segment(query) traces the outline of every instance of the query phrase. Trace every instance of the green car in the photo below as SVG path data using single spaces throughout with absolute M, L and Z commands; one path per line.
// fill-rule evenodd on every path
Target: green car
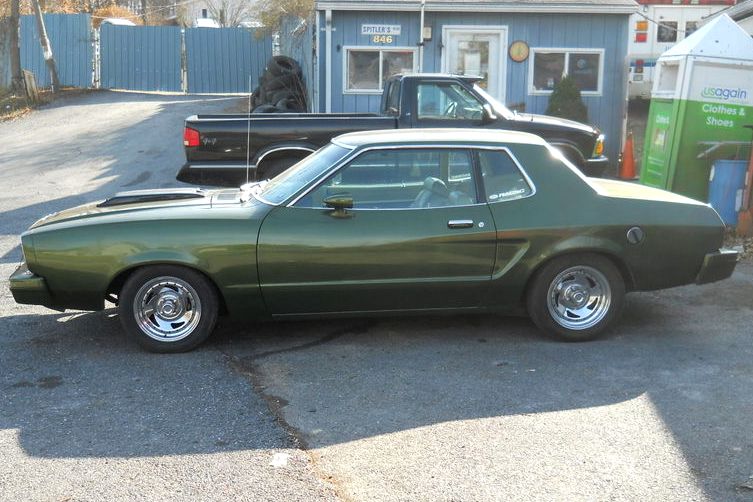
M 58 309 L 102 310 L 107 300 L 117 305 L 126 332 L 145 348 L 159 353 L 192 350 L 210 335 L 220 313 L 257 320 L 412 313 L 495 312 L 509 315 L 528 314 L 542 331 L 565 341 L 591 340 L 612 325 L 621 310 L 625 293 L 721 280 L 731 275 L 738 259 L 736 251 L 720 250 L 725 226 L 711 206 L 668 192 L 618 181 L 586 178 L 542 139 L 528 133 L 462 129 L 417 129 L 343 134 L 277 178 L 228 190 L 183 189 L 125 192 L 102 201 L 52 214 L 36 222 L 21 238 L 25 260 L 9 280 L 15 301 Z

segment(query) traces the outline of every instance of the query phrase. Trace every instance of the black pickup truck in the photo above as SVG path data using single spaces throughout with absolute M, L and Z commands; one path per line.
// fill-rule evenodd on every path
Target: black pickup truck
M 477 84 L 480 78 L 441 74 L 395 75 L 386 81 L 379 114 L 246 114 L 194 115 L 186 119 L 184 133 L 186 162 L 177 175 L 178 180 L 193 183 L 237 183 L 245 180 L 248 165 L 251 180 L 273 177 L 340 134 L 357 131 L 400 128 L 477 127 L 524 131 L 537 134 L 561 150 L 567 158 L 588 176 L 601 176 L 608 165 L 608 160 L 604 155 L 604 138 L 598 129 L 578 122 L 547 116 L 512 112 L 488 94 Z

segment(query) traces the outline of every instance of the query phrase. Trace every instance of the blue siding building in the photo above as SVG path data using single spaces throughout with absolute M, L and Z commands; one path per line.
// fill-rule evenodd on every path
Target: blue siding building
M 310 28 L 315 52 L 314 70 L 311 74 L 313 111 L 328 112 L 378 112 L 383 81 L 390 75 L 401 72 L 443 72 L 482 75 L 488 92 L 510 107 L 532 113 L 544 113 L 554 84 L 565 74 L 573 76 L 580 87 L 589 112 L 589 121 L 607 134 L 607 155 L 616 160 L 621 147 L 626 111 L 627 83 L 627 57 L 629 17 L 638 7 L 633 0 L 574 1 L 566 0 L 526 0 L 508 1 L 470 0 L 385 0 L 321 0 L 316 3 L 316 14 Z

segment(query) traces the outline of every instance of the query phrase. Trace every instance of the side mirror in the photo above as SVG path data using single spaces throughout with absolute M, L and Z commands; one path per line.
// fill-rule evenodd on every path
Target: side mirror
M 323 204 L 328 207 L 335 210 L 330 214 L 334 217 L 349 217 L 352 215 L 345 210 L 353 208 L 353 198 L 351 194 L 346 193 L 342 193 L 329 196 L 323 200 Z
M 492 108 L 490 104 L 484 103 L 482 106 L 483 109 L 482 114 L 482 124 L 488 124 L 497 120 L 497 117 Z

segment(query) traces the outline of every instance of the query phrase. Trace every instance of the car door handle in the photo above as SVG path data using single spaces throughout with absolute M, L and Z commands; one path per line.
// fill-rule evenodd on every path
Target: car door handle
M 449 220 L 447 224 L 448 228 L 453 228 L 451 229 L 460 228 L 469 228 L 473 227 L 474 224 L 473 220 Z

